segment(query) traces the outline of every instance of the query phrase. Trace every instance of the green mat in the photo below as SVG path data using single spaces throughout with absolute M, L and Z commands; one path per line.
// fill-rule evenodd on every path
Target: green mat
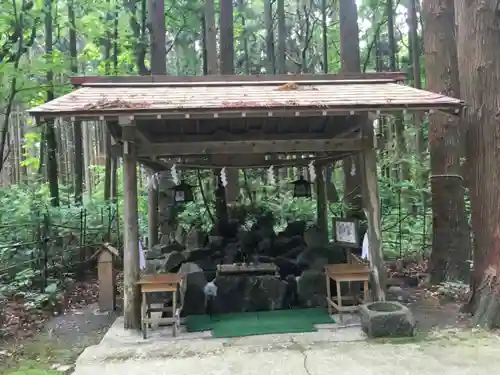
M 315 324 L 323 324 L 334 323 L 333 319 L 329 316 L 326 309 L 316 308 L 310 308 L 308 309 L 297 309 L 254 312 L 223 314 L 210 317 L 206 315 L 196 315 L 188 316 L 186 320 L 187 332 L 195 332 L 212 331 L 213 337 L 224 338 L 271 334 L 289 333 L 312 332 L 316 331 Z

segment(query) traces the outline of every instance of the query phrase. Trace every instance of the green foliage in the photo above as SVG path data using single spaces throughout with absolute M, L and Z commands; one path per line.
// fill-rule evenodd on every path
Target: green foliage
M 100 245 L 108 232 L 111 220 L 107 213 L 112 212 L 113 207 L 103 202 L 88 201 L 83 208 L 63 199 L 63 207 L 55 208 L 49 205 L 49 196 L 47 184 L 39 181 L 34 181 L 27 185 L 14 185 L 7 189 L 0 189 L 0 203 L 2 207 L 0 214 L 0 295 L 9 296 L 22 293 L 26 302 L 36 306 L 46 306 L 52 304 L 57 298 L 68 277 L 74 277 L 74 269 L 82 260 L 83 249 Z

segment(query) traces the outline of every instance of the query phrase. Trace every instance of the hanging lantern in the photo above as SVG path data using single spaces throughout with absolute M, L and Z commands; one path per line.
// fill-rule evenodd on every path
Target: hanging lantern
M 172 188 L 172 189 L 174 193 L 174 204 L 190 202 L 194 200 L 194 194 L 193 196 L 192 186 L 191 186 L 183 181 L 182 181 L 177 185 Z
M 308 181 L 304 179 L 303 175 L 300 175 L 299 179 L 294 182 L 293 181 L 294 188 L 293 192 L 293 196 L 296 197 L 310 198 L 311 196 L 311 183 Z

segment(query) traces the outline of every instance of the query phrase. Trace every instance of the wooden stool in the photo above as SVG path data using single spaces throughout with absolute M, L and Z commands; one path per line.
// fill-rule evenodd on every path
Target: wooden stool
M 358 264 L 340 264 L 326 265 L 325 268 L 326 284 L 327 294 L 326 298 L 329 316 L 333 313 L 333 307 L 339 314 L 340 319 L 342 322 L 342 312 L 355 312 L 359 309 L 359 305 L 349 306 L 343 306 L 343 300 L 355 300 L 354 302 L 362 303 L 368 300 L 369 291 L 368 284 L 371 272 L 369 266 L 357 263 Z M 342 282 L 352 282 L 354 281 L 359 281 L 364 283 L 364 299 L 362 300 L 347 296 L 342 296 L 340 284 Z M 337 297 L 331 297 L 330 279 L 336 282 Z
M 143 275 L 138 283 L 141 289 L 140 291 L 142 296 L 141 323 L 143 338 L 146 339 L 148 326 L 153 324 L 170 323 L 172 324 L 172 332 L 174 337 L 176 336 L 180 325 L 180 318 L 177 309 L 177 292 L 182 283 L 182 274 L 179 273 L 175 274 Z M 155 293 L 155 292 L 172 293 L 172 317 L 166 318 L 160 318 L 155 320 L 151 318 L 151 312 L 170 312 L 170 308 L 152 308 L 148 300 L 148 294 Z

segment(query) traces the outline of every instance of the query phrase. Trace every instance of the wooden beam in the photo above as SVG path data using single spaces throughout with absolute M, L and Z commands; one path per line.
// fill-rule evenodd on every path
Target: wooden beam
M 293 166 L 295 167 L 302 166 L 306 166 L 312 161 L 330 164 L 358 152 L 358 151 L 347 152 L 342 152 L 330 153 L 326 155 L 319 155 L 302 159 L 266 159 L 264 155 L 242 155 L 232 156 L 229 162 L 223 163 L 219 161 L 207 160 L 186 159 L 182 161 L 154 160 L 144 157 L 138 158 L 138 162 L 142 163 L 147 167 L 155 171 L 170 170 L 175 163 L 177 169 L 193 169 L 232 168 L 269 168 L 272 164 L 276 169 Z M 279 156 L 277 153 L 272 155 Z
M 238 169 L 255 168 L 268 168 L 272 165 L 276 169 L 291 167 L 306 167 L 312 160 L 330 164 L 343 159 L 359 151 L 333 153 L 329 156 L 308 157 L 303 159 L 279 159 L 275 158 L 271 160 L 259 158 L 259 155 L 245 155 L 245 158 L 231 159 L 230 163 L 215 162 L 207 160 L 194 160 L 177 162 L 175 161 L 163 161 L 157 159 L 153 160 L 149 158 L 138 158 L 137 161 L 146 167 L 156 172 L 170 170 L 175 163 L 176 169 L 203 169 L 234 168 Z
M 147 147 L 152 143 L 148 136 L 147 135 L 141 128 L 137 127 L 136 128 L 136 137 L 140 142 L 143 145 Z
M 381 226 L 381 215 L 379 189 L 377 171 L 376 153 L 374 147 L 374 140 L 372 122 L 367 119 L 364 124 L 363 129 L 363 134 L 365 137 L 364 147 L 360 155 L 361 161 L 362 184 L 361 188 L 362 192 L 364 211 L 367 218 L 368 226 L 369 259 L 374 281 L 375 298 L 380 301 L 385 301 L 386 280 L 387 276 L 384 264 L 382 249 Z
M 170 120 L 193 119 L 211 119 L 215 118 L 226 119 L 251 118 L 262 118 L 275 117 L 292 118 L 344 116 L 363 115 L 378 109 L 382 114 L 387 115 L 398 111 L 425 112 L 435 110 L 457 115 L 461 114 L 464 106 L 463 102 L 431 103 L 411 103 L 404 103 L 400 104 L 391 102 L 381 105 L 366 104 L 354 105 L 348 104 L 327 108 L 320 109 L 316 106 L 295 106 L 270 108 L 265 106 L 261 107 L 220 108 L 206 109 L 185 109 L 180 110 L 150 109 L 123 109 L 81 110 L 47 111 L 38 107 L 27 112 L 36 118 L 37 123 L 56 118 L 66 118 L 72 121 L 77 120 L 88 121 L 93 120 L 112 121 L 124 116 L 129 116 L 136 120 L 159 119 Z
M 404 81 L 406 76 L 405 72 L 381 72 L 359 73 L 351 73 L 343 72 L 335 74 L 327 74 L 273 75 L 252 76 L 230 75 L 189 76 L 154 75 L 142 76 L 76 76 L 70 77 L 71 83 L 76 86 L 97 83 L 138 83 L 169 82 L 173 83 L 218 82 L 261 82 L 272 81 L 285 82 L 296 81 L 300 82 L 304 81 L 337 80 L 355 80 L 359 79 L 364 80 L 387 79 L 393 81 Z
M 331 140 L 339 135 L 347 135 L 351 134 L 357 130 L 359 131 L 359 127 L 353 126 L 352 128 L 344 129 L 340 127 L 337 128 L 329 127 L 323 131 L 312 132 L 308 133 L 281 133 L 252 130 L 239 134 L 235 134 L 223 131 L 216 131 L 212 134 L 160 134 L 154 137 L 154 141 L 149 143 L 155 144 L 162 143 L 190 143 L 209 142 L 215 140 L 219 142 L 242 142 L 246 141 L 279 140 L 285 140 L 289 141 L 298 140 L 311 140 L 320 139 Z
M 361 150 L 361 139 L 347 140 L 315 139 L 313 140 L 286 140 L 264 141 L 245 141 L 223 142 L 218 141 L 208 142 L 159 143 L 152 144 L 148 147 L 140 146 L 138 149 L 138 157 L 153 156 L 159 157 L 166 156 L 212 155 L 252 154 L 291 153 L 305 153 Z
M 140 275 L 139 257 L 138 212 L 137 189 L 137 165 L 135 137 L 135 128 L 128 119 L 120 119 L 120 124 L 123 128 L 122 138 L 124 143 L 123 146 L 123 180 L 124 202 L 124 311 L 124 323 L 125 329 L 140 329 L 140 323 L 141 319 L 140 312 L 140 293 L 138 283 Z
M 158 238 L 159 216 L 158 210 L 159 198 L 159 182 L 157 176 L 152 172 L 149 177 L 148 186 L 148 249 L 152 251 L 152 247 L 158 243 Z
M 326 191 L 325 168 L 322 163 L 319 162 L 315 164 L 316 181 L 317 205 L 317 223 L 318 231 L 321 236 L 321 243 L 327 246 L 328 242 L 328 201 Z

